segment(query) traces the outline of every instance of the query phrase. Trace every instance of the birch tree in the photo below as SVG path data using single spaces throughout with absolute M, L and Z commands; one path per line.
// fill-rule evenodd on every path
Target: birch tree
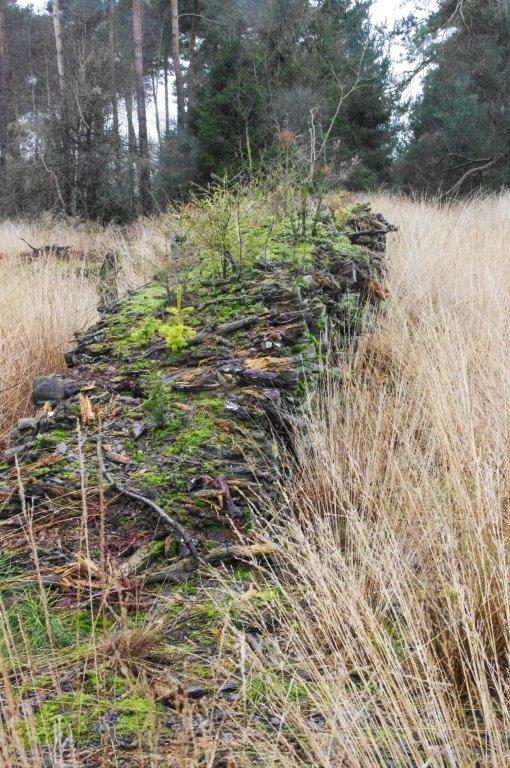
M 151 187 L 146 108 L 146 99 L 144 79 L 142 30 L 142 7 L 141 0 L 132 0 L 135 83 L 138 125 L 139 173 L 139 191 L 140 205 L 142 213 L 149 213 L 151 206 Z
M 0 0 L 0 164 L 4 162 L 8 141 L 8 127 L 12 114 L 12 109 L 10 88 L 12 75 L 11 71 L 7 33 L 5 11 L 5 0 Z
M 185 122 L 185 105 L 184 82 L 180 58 L 180 39 L 179 19 L 178 0 L 170 0 L 171 10 L 171 44 L 172 56 L 174 67 L 175 81 L 177 104 L 177 123 L 178 127 L 183 127 Z
M 62 37 L 61 21 L 60 0 L 53 0 L 52 7 L 53 24 L 56 50 L 59 90 L 61 99 L 63 102 L 65 95 L 65 76 L 63 50 Z

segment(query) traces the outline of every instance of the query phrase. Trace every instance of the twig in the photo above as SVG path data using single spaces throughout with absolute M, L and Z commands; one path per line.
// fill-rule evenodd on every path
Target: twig
M 467 179 L 473 175 L 487 170 L 495 165 L 509 154 L 508 151 L 494 157 L 489 162 L 482 164 L 484 165 L 474 167 L 465 172 L 459 180 L 455 184 L 442 194 L 442 198 L 448 197 L 458 191 Z
M 31 248 L 32 251 L 37 252 L 38 249 L 32 245 L 22 237 L 18 235 L 18 238 L 27 245 Z
M 268 543 L 248 545 L 236 545 L 228 544 L 217 547 L 203 558 L 203 563 L 209 565 L 217 565 L 221 563 L 247 559 L 255 557 L 267 557 L 274 554 L 274 548 L 272 544 Z M 166 568 L 148 574 L 144 580 L 146 584 L 150 584 L 159 583 L 167 581 L 175 583 L 181 582 L 194 566 L 193 559 L 188 557 L 180 560 Z
M 116 480 L 112 474 L 107 471 L 104 462 L 101 446 L 101 438 L 99 435 L 97 439 L 98 453 L 98 459 L 102 473 L 111 485 L 120 493 L 128 497 L 140 502 L 153 510 L 179 535 L 188 548 L 194 560 L 198 562 L 199 558 L 198 551 L 194 540 L 182 525 L 165 511 L 158 504 L 137 492 L 132 491 L 128 489 Z

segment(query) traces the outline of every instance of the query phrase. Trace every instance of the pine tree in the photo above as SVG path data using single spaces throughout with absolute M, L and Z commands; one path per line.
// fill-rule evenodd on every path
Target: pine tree
M 466 0 L 461 4 L 448 0 L 443 0 L 438 11 L 430 16 L 418 33 L 422 54 L 433 63 L 425 78 L 423 93 L 414 106 L 411 117 L 411 135 L 400 173 L 402 183 L 434 191 L 440 189 L 445 196 L 468 192 L 482 184 L 495 188 L 510 182 L 510 5 L 499 0 Z

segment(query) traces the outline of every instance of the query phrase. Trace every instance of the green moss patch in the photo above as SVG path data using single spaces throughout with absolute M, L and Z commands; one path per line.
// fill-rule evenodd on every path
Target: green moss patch
M 40 745 L 54 744 L 56 738 L 63 739 L 70 736 L 75 745 L 83 745 L 98 740 L 100 729 L 111 728 L 116 735 L 142 737 L 153 724 L 154 718 L 154 706 L 143 696 L 129 695 L 117 700 L 103 699 L 94 694 L 77 691 L 78 692 L 63 693 L 49 701 L 43 702 L 34 715 L 32 720 L 21 724 L 20 733 L 24 742 L 28 744 L 34 741 Z

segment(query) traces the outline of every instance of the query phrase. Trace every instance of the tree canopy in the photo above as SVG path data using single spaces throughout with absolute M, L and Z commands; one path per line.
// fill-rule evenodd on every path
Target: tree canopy
M 452 195 L 467 193 L 481 184 L 497 188 L 510 182 L 510 12 L 508 2 L 500 0 L 445 0 L 421 23 L 409 19 L 410 43 L 417 69 L 425 69 L 423 90 L 412 106 L 407 124 L 399 127 L 398 83 L 393 80 L 384 33 L 371 24 L 370 0 L 53 0 L 41 14 L 15 0 L 0 0 L 0 215 L 35 215 L 47 211 L 104 221 L 125 221 L 187 195 L 193 184 L 206 187 L 214 176 L 248 174 L 270 165 L 278 155 L 283 131 L 311 164 L 318 157 L 334 181 L 359 190 L 390 184 Z
M 413 107 L 410 123 L 411 132 L 400 171 L 402 181 L 408 186 L 435 191 L 439 189 L 445 194 L 465 193 L 482 185 L 497 188 L 510 183 L 510 4 L 504 0 L 443 0 L 436 11 L 417 29 L 415 39 L 422 56 L 429 64 L 422 94 Z

